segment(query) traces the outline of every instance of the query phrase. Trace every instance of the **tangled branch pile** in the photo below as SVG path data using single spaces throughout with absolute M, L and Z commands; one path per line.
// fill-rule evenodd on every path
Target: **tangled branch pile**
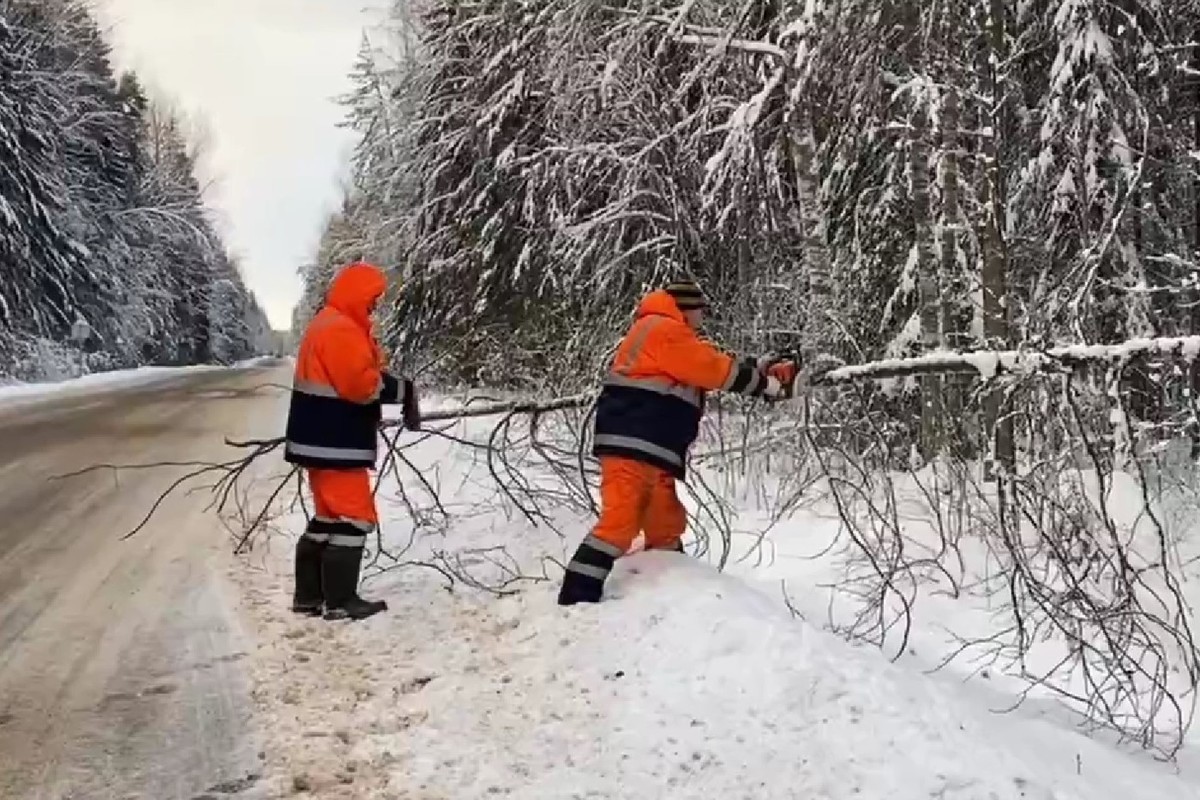
M 946 396 L 954 406 L 938 408 L 940 451 L 932 460 L 917 457 L 926 430 L 913 392 L 887 391 L 875 384 L 848 384 L 810 397 L 803 433 L 854 550 L 841 588 L 855 596 L 853 620 L 838 626 L 848 635 L 864 638 L 898 653 L 906 650 L 918 601 L 938 595 L 981 599 L 990 612 L 983 635 L 959 635 L 960 647 L 946 659 L 969 656 L 979 669 L 996 667 L 1056 693 L 1084 712 L 1090 725 L 1111 728 L 1149 748 L 1173 756 L 1192 720 L 1200 669 L 1191 608 L 1181 589 L 1186 569 L 1177 548 L 1190 537 L 1200 497 L 1196 460 L 1200 421 L 1191 382 L 1200 338 L 1132 344 L 1128 348 L 1065 348 L 1058 359 L 1039 359 L 1041 370 L 1004 370 L 985 383 L 958 384 Z M 999 419 L 991 430 L 981 422 Z
M 833 369 L 789 405 L 712 403 L 685 489 L 691 501 L 688 550 L 724 566 L 733 553 L 735 522 L 752 486 L 771 526 L 815 510 L 832 510 L 840 521 L 845 573 L 836 583 L 831 626 L 901 655 L 926 603 L 939 596 L 978 600 L 988 611 L 985 635 L 958 633 L 959 645 L 946 659 L 971 658 L 979 669 L 995 668 L 1064 697 L 1095 726 L 1110 728 L 1166 755 L 1175 755 L 1190 724 L 1200 667 L 1178 551 L 1200 506 L 1195 454 L 1200 437 L 1200 408 L 1189 388 L 1200 337 L 1032 352 L 942 354 Z M 483 552 L 458 549 L 447 534 L 469 517 L 513 518 L 556 532 L 573 544 L 581 521 L 594 517 L 596 470 L 587 442 L 593 393 L 542 401 L 475 400 L 460 406 L 429 411 L 424 431 L 400 434 L 398 422 L 386 422 L 382 434 L 387 446 L 377 485 L 392 487 L 406 512 L 404 536 L 381 530 L 370 561 L 376 571 L 416 566 L 434 569 L 449 583 L 497 593 L 513 592 L 524 582 L 557 579 L 546 553 L 535 570 L 501 548 Z M 206 479 L 242 553 L 280 534 L 279 519 L 305 506 L 302 485 L 291 467 L 259 483 L 282 440 L 229 442 L 242 453 L 221 464 L 196 465 L 170 489 Z M 491 492 L 469 502 L 441 488 L 437 475 L 410 458 L 428 437 L 446 437 L 473 454 L 490 476 Z M 972 370 L 983 380 L 959 381 L 946 394 L 956 411 L 939 407 L 938 454 L 922 458 L 927 430 L 916 386 L 931 375 Z M 496 417 L 487 434 L 465 437 L 454 433 L 454 423 L 468 417 Z M 447 542 L 419 560 L 409 551 L 440 536 Z M 1137 393 L 1144 384 L 1159 387 L 1155 396 Z

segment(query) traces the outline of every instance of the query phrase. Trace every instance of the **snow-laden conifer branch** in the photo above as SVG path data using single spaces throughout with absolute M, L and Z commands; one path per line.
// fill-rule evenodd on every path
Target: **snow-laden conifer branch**
M 1090 363 L 1105 364 L 1124 362 L 1137 357 L 1178 357 L 1191 364 L 1200 353 L 1200 336 L 1135 339 L 1112 345 L 1074 345 L 1035 350 L 977 351 L 961 353 L 949 352 L 935 352 L 908 358 L 879 360 L 859 365 L 839 367 L 823 373 L 814 381 L 819 384 L 835 384 L 867 379 L 881 379 L 929 374 L 970 373 L 987 379 L 1000 374 L 1036 370 L 1070 368 Z

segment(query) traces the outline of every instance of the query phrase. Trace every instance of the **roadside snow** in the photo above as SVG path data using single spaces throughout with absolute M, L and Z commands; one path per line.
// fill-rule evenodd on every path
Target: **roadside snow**
M 671 553 L 640 553 L 622 560 L 609 581 L 605 603 L 562 610 L 554 603 L 561 569 L 545 566 L 547 580 L 517 583 L 515 594 L 501 597 L 458 585 L 450 592 L 438 571 L 413 565 L 368 579 L 363 595 L 388 599 L 390 612 L 361 623 L 341 624 L 294 618 L 289 612 L 291 539 L 276 538 L 251 556 L 255 568 L 238 572 L 261 643 L 255 659 L 268 772 L 259 788 L 273 797 L 376 798 L 827 798 L 982 800 L 1175 800 L 1200 796 L 1200 773 L 1185 768 L 1182 775 L 1146 755 L 1085 736 L 1055 715 L 1027 709 L 997 715 L 1013 696 L 992 683 L 963 685 L 945 672 L 930 677 L 908 662 L 891 663 L 875 649 L 855 647 L 786 611 L 779 593 L 779 578 L 798 578 L 789 589 L 815 610 L 825 599 L 812 585 L 820 562 L 797 558 L 798 543 L 816 554 L 833 523 L 814 516 L 781 526 L 772 537 L 789 541 L 770 567 L 741 563 L 722 575 L 704 561 Z M 468 448 L 429 438 L 405 452 L 441 494 L 451 521 L 420 536 L 403 560 L 455 559 L 481 579 L 501 574 L 501 564 L 519 564 L 525 575 L 541 576 L 543 556 L 565 560 L 590 523 L 587 519 L 557 518 L 568 540 L 502 510 L 487 473 Z M 386 549 L 399 553 L 412 535 L 410 515 L 392 484 L 380 492 Z M 475 419 L 458 425 L 455 436 L 480 436 L 492 421 Z M 411 479 L 404 486 L 413 503 L 421 503 L 421 488 Z M 302 517 L 282 524 L 292 536 L 303 528 Z M 920 639 L 919 647 L 935 647 L 933 634 Z
M 0 405 L 6 406 L 33 400 L 43 399 L 48 396 L 66 396 L 143 386 L 189 374 L 252 367 L 270 363 L 273 359 L 265 357 L 245 360 L 230 367 L 218 365 L 198 365 L 178 367 L 141 367 L 125 370 L 116 370 L 90 374 L 62 381 L 25 383 L 0 381 Z

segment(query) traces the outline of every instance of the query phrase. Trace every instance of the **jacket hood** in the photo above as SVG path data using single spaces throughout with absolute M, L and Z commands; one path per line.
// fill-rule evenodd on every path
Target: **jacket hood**
M 365 262 L 358 262 L 349 265 L 340 271 L 332 281 L 327 297 L 327 305 L 350 317 L 365 330 L 370 331 L 370 307 L 386 290 L 386 279 L 381 269 Z
M 647 294 L 641 301 L 637 309 L 636 316 L 640 318 L 647 316 L 664 316 L 679 322 L 686 322 L 686 319 L 672 296 L 664 290 L 660 289 Z

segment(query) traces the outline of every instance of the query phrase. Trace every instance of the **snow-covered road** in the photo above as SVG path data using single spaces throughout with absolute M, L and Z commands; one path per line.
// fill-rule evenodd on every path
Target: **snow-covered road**
M 249 723 L 251 687 L 244 660 L 252 649 L 235 617 L 236 595 L 228 589 L 227 538 L 203 509 L 208 493 L 171 499 L 149 527 L 127 542 L 119 538 L 140 520 L 163 487 L 180 472 L 97 472 L 56 480 L 51 478 L 92 464 L 201 459 L 222 451 L 222 437 L 278 429 L 281 391 L 253 388 L 270 381 L 287 383 L 286 369 L 261 367 L 139 375 L 133 380 L 46 393 L 0 392 L 0 797 L 30 800 L 133 798 L 170 799 L 228 795 L 255 778 L 258 758 Z

